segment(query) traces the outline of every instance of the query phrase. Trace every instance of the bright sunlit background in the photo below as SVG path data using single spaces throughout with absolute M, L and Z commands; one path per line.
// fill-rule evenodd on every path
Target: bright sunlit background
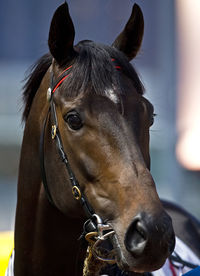
M 178 160 L 183 166 L 189 170 L 200 170 L 200 93 L 200 1 L 196 0 L 191 1 L 185 0 L 177 0 L 177 19 L 178 41 L 178 79 L 177 86 L 178 90 L 177 113 L 177 119 L 178 141 L 176 150 Z
M 143 10 L 145 21 L 145 31 L 144 42 L 140 54 L 133 62 L 146 88 L 146 96 L 154 104 L 156 116 L 154 125 L 151 129 L 151 145 L 152 173 L 158 188 L 160 197 L 176 202 L 200 218 L 199 196 L 200 192 L 200 107 L 200 0 L 150 0 L 146 1 L 142 0 L 133 1 L 129 0 L 68 0 L 69 5 L 76 31 L 76 42 L 83 39 L 89 39 L 105 43 L 111 44 L 122 29 L 130 15 L 133 3 L 137 2 Z M 35 60 L 48 51 L 47 42 L 50 20 L 55 9 L 63 1 L 53 0 L 23 0 L 19 1 L 3 0 L 1 4 L 0 15 L 0 33 L 1 37 L 0 56 L 0 91 L 1 95 L 0 108 L 0 231 L 14 229 L 14 215 L 16 203 L 16 189 L 20 148 L 23 130 L 21 122 L 21 90 L 26 70 Z

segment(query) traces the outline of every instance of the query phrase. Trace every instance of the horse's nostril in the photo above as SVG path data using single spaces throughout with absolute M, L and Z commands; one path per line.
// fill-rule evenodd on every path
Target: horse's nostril
M 145 248 L 148 239 L 147 235 L 147 231 L 144 225 L 140 219 L 138 218 L 136 218 L 130 225 L 126 233 L 124 242 L 127 250 L 135 257 L 140 256 L 143 252 Z
M 125 235 L 124 243 L 127 250 L 131 253 L 134 258 L 141 258 L 145 256 L 148 252 L 152 260 L 159 260 L 157 259 L 163 260 L 169 256 L 172 252 L 174 248 L 175 242 L 175 238 L 171 220 L 169 216 L 164 212 L 159 213 L 159 215 L 154 216 L 150 214 L 142 212 L 138 214 L 133 220 L 129 226 Z M 159 255 L 156 255 L 154 250 L 155 246 L 160 253 Z

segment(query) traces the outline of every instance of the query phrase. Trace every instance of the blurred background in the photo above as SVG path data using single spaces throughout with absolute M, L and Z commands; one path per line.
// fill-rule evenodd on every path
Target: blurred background
M 139 0 L 135 1 L 125 0 L 68 0 L 70 11 L 76 30 L 76 42 L 83 39 L 89 39 L 99 42 L 111 44 L 127 22 L 134 2 L 138 3 L 143 10 L 145 22 L 145 31 L 143 45 L 140 53 L 133 62 L 146 88 L 146 96 L 154 105 L 156 116 L 154 125 L 151 129 L 151 147 L 152 173 L 156 183 L 160 197 L 176 202 L 191 212 L 200 219 L 200 206 L 199 202 L 200 188 L 200 102 L 200 56 L 199 52 L 200 46 L 200 1 L 180 0 Z M 26 70 L 42 55 L 48 51 L 47 43 L 50 21 L 55 10 L 62 2 L 57 0 L 22 0 L 18 1 L 10 0 L 2 0 L 0 14 L 0 93 L 1 97 L 0 104 L 0 231 L 14 230 L 14 218 L 16 203 L 18 169 L 20 150 L 23 132 L 23 126 L 21 122 L 21 110 L 22 106 L 21 93 Z

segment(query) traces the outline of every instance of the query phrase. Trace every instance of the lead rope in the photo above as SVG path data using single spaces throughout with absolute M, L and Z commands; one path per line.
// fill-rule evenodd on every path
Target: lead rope
M 85 261 L 84 259 L 83 276 L 98 276 L 100 275 L 100 271 L 103 269 L 106 264 L 101 261 L 95 257 L 92 251 L 92 247 L 89 245 L 87 249 L 86 256 Z

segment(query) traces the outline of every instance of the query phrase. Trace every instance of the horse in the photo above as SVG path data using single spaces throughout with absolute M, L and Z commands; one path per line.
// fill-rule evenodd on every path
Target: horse
M 48 42 L 49 52 L 39 59 L 26 82 L 23 93 L 24 103 L 23 118 L 25 125 L 20 158 L 15 230 L 14 276 L 83 275 L 84 261 L 88 244 L 93 255 L 109 264 L 114 263 L 121 274 L 136 275 L 160 269 L 174 250 L 175 236 L 171 218 L 167 213 L 157 193 L 154 181 L 150 173 L 149 128 L 153 124 L 154 112 L 153 106 L 144 96 L 144 88 L 130 61 L 135 58 L 141 46 L 144 29 L 144 18 L 139 6 L 134 4 L 130 18 L 122 31 L 110 47 L 87 40 L 81 41 L 74 46 L 75 30 L 66 1 L 55 11 L 50 26 Z M 102 248 L 106 253 L 98 253 Z

